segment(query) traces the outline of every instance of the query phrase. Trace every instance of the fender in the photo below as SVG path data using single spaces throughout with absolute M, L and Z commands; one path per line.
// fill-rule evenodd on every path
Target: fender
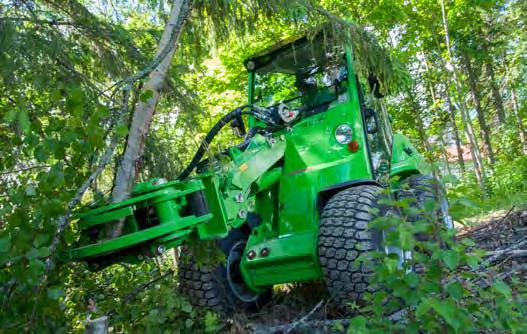
M 360 185 L 375 185 L 380 187 L 384 187 L 382 185 L 374 180 L 368 179 L 361 179 L 357 180 L 349 181 L 333 185 L 323 190 L 318 193 L 317 202 L 317 208 L 320 213 L 331 197 L 342 190 Z

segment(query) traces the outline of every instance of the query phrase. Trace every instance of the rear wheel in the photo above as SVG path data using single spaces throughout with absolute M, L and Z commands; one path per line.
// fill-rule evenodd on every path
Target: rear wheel
M 399 248 L 383 246 L 384 233 L 377 231 L 367 228 L 376 216 L 372 212 L 375 208 L 379 210 L 378 215 L 384 216 L 389 215 L 396 215 L 397 211 L 393 208 L 379 204 L 382 188 L 370 185 L 363 185 L 343 190 L 333 196 L 324 207 L 320 223 L 318 246 L 319 258 L 325 284 L 328 291 L 337 306 L 345 308 L 348 303 L 355 301 L 360 301 L 365 293 L 374 289 L 369 284 L 369 279 L 373 273 L 370 265 L 366 263 L 355 264 L 355 260 L 360 256 L 368 252 L 376 250 L 398 254 L 401 266 L 406 256 Z
M 416 209 L 417 214 L 409 214 L 408 221 L 413 222 L 423 221 L 432 224 L 426 233 L 421 233 L 416 236 L 417 240 L 424 241 L 430 240 L 430 236 L 435 234 L 433 230 L 436 228 L 447 229 L 454 229 L 453 222 L 448 212 L 448 202 L 443 188 L 438 180 L 432 176 L 424 175 L 413 175 L 401 181 L 401 186 L 397 193 L 398 200 L 403 200 L 407 201 L 410 208 Z M 434 203 L 435 210 L 426 210 L 427 202 Z
M 270 289 L 264 291 L 260 293 L 255 292 L 249 289 L 243 280 L 239 267 L 245 247 L 246 237 L 240 230 L 233 230 L 226 238 L 222 239 L 217 242 L 218 246 L 222 250 L 226 257 L 225 263 L 213 264 L 197 265 L 190 248 L 186 247 L 182 252 L 189 257 L 187 262 L 180 263 L 179 270 L 179 280 L 181 291 L 189 297 L 191 303 L 196 306 L 207 307 L 221 313 L 230 313 L 236 311 L 252 311 L 257 309 L 268 301 L 271 295 Z

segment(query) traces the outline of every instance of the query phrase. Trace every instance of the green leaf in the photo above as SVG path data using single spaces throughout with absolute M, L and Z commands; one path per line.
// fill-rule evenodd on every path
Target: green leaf
M 54 287 L 52 288 L 48 288 L 47 291 L 47 295 L 50 299 L 57 300 L 64 295 L 64 291 L 60 288 L 58 287 Z
M 419 303 L 419 304 L 416 309 L 416 317 L 419 318 L 426 314 L 432 307 L 430 299 L 426 299 Z
M 0 237 L 0 253 L 4 253 L 9 251 L 11 247 L 11 242 L 9 237 L 7 236 L 2 236 L 4 237 Z
M 191 304 L 187 302 L 183 302 L 182 307 L 183 308 L 181 308 L 183 312 L 187 313 L 191 313 L 193 308 Z
M 69 245 L 76 241 L 76 236 L 77 236 L 74 231 L 70 228 L 66 228 L 63 235 L 64 241 Z
M 152 90 L 145 90 L 140 96 L 140 101 L 145 103 L 149 101 L 153 96 L 154 95 Z
M 460 258 L 459 254 L 456 252 L 452 250 L 446 250 L 441 252 L 441 258 L 450 270 L 454 270 L 457 266 L 459 262 Z
M 472 247 L 475 246 L 475 242 L 472 240 L 468 238 L 463 238 L 461 241 L 462 244 L 468 247 Z
M 448 325 L 449 325 L 457 332 L 461 324 L 457 318 L 458 309 L 452 302 L 446 301 L 439 301 L 435 300 L 431 305 L 436 312 L 443 318 Z
M 353 333 L 366 333 L 368 332 L 366 327 L 367 323 L 367 319 L 363 316 L 358 315 L 351 319 L 350 324 L 350 328 L 354 329 L 353 330 Z
M 333 329 L 338 332 L 344 332 L 345 330 L 345 328 L 341 321 L 336 321 L 333 326 Z
M 29 262 L 29 273 L 28 271 L 27 281 L 33 284 L 37 283 L 38 280 L 41 274 L 44 270 L 45 266 L 44 262 L 37 259 L 31 259 Z
M 450 283 L 446 288 L 447 291 L 451 297 L 457 300 L 461 299 L 463 296 L 464 291 L 463 287 L 460 282 L 455 281 L 455 282 Z
M 28 197 L 31 197 L 36 196 L 36 191 L 35 186 L 30 184 L 26 187 L 25 192 Z
M 41 233 L 37 234 L 33 242 L 33 245 L 38 248 L 39 247 L 45 244 L 50 242 L 51 236 L 48 234 Z
M 45 162 L 48 158 L 49 156 L 43 146 L 40 145 L 36 147 L 34 151 L 34 156 L 38 162 Z
M 205 327 L 205 331 L 206 333 L 210 333 L 217 332 L 219 328 L 219 318 L 217 314 L 209 311 L 206 312 L 204 321 Z
M 9 123 L 10 123 L 16 120 L 17 118 L 17 110 L 15 109 L 11 109 L 4 115 L 3 120 Z
M 25 134 L 29 134 L 30 132 L 30 122 L 29 117 L 27 111 L 26 112 L 25 110 L 18 113 L 18 123 L 20 128 L 24 133 Z
M 129 129 L 128 128 L 125 124 L 120 124 L 120 125 L 116 127 L 116 131 L 117 135 L 121 137 L 125 137 L 128 133 Z
M 465 258 L 466 263 L 470 266 L 471 269 L 476 269 L 479 265 L 480 258 L 478 256 L 470 255 L 466 255 Z
M 494 282 L 492 286 L 493 290 L 507 297 L 510 297 L 511 295 L 511 290 L 509 286 L 504 282 L 500 280 L 499 280 L 495 282 Z
M 38 256 L 41 257 L 48 257 L 51 253 L 51 252 L 48 247 L 42 247 L 38 249 Z
M 385 257 L 384 262 L 385 265 L 387 269 L 390 274 L 394 274 L 397 270 L 398 268 L 399 260 L 395 258 Z

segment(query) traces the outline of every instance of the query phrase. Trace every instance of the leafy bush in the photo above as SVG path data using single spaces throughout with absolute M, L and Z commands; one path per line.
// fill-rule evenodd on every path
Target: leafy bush
M 506 275 L 492 277 L 482 257 L 485 252 L 474 248 L 475 244 L 469 239 L 453 240 L 454 230 L 447 231 L 439 226 L 437 221 L 432 224 L 422 220 L 415 223 L 409 223 L 406 218 L 411 214 L 415 214 L 414 209 L 409 207 L 408 202 L 391 202 L 402 210 L 402 216 L 379 217 L 375 220 L 374 225 L 387 231 L 386 244 L 405 250 L 412 250 L 412 258 L 398 266 L 399 257 L 393 254 L 387 256 L 383 253 L 374 252 L 358 261 L 374 261 L 372 282 L 376 289 L 366 295 L 365 306 L 357 308 L 359 314 L 350 320 L 349 333 L 407 332 L 411 333 L 428 332 L 437 333 L 502 332 L 523 333 L 527 331 L 527 306 L 524 301 L 527 296 L 527 284 L 516 279 L 506 280 Z M 412 236 L 425 230 L 434 237 L 427 241 L 419 241 Z M 427 212 L 436 208 L 437 204 L 432 202 L 426 205 Z

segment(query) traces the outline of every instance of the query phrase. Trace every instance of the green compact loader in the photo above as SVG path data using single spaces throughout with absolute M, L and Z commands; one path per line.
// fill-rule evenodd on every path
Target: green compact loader
M 246 60 L 244 64 L 248 72 L 248 104 L 231 111 L 221 118 L 206 136 L 191 162 L 176 181 L 157 179 L 135 185 L 130 198 L 124 201 L 91 209 L 78 214 L 79 242 L 66 254 L 70 260 L 87 262 L 96 270 L 117 262 L 134 262 L 164 253 L 167 249 L 179 247 L 189 260 L 178 263 L 179 287 L 196 304 L 224 312 L 235 309 L 252 309 L 263 303 L 275 284 L 322 280 L 333 300 L 340 306 L 359 299 L 368 288 L 369 267 L 355 261 L 361 254 L 374 250 L 397 254 L 401 262 L 408 256 L 407 252 L 383 245 L 383 231 L 370 230 L 369 225 L 376 215 L 386 215 L 395 210 L 380 204 L 379 200 L 389 188 L 394 197 L 413 197 L 421 207 L 429 197 L 442 203 L 436 213 L 448 226 L 447 203 L 440 195 L 440 188 L 432 177 L 426 176 L 424 160 L 406 137 L 392 132 L 389 116 L 384 106 L 375 72 L 363 79 L 354 69 L 353 52 L 349 46 L 329 46 L 325 38 L 319 36 L 311 39 L 305 37 L 278 45 Z M 243 137 L 242 143 L 216 154 L 206 154 L 215 135 L 227 124 Z M 201 246 L 210 247 L 204 240 L 213 240 L 225 255 L 225 260 L 215 264 L 200 265 L 191 253 Z M 107 230 L 117 222 L 125 224 L 119 237 L 107 238 Z

